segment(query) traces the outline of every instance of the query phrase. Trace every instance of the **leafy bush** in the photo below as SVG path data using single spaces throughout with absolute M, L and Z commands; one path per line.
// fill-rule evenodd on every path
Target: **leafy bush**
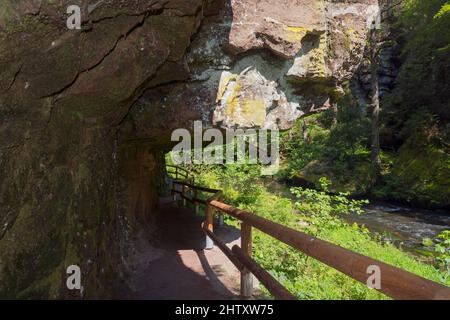
M 352 95 L 349 93 L 339 106 L 339 111 L 336 123 L 328 121 L 329 115 L 325 113 L 307 118 L 309 140 L 305 141 L 303 137 L 303 120 L 299 121 L 291 131 L 282 138 L 281 149 L 283 157 L 283 162 L 281 177 L 286 178 L 298 177 L 314 183 L 321 176 L 325 176 L 333 182 L 334 191 L 350 191 L 356 193 L 364 193 L 368 185 L 370 173 L 370 148 L 368 139 L 370 135 L 370 122 L 361 109 L 354 103 Z
M 196 180 L 209 187 L 224 189 L 227 203 L 255 213 L 265 218 L 315 236 L 359 253 L 385 262 L 435 281 L 450 284 L 450 279 L 444 279 L 439 271 L 432 266 L 419 262 L 412 256 L 396 248 L 390 243 L 376 241 L 367 229 L 355 225 L 349 226 L 338 217 L 351 211 L 361 212 L 361 206 L 367 202 L 350 200 L 345 194 L 331 195 L 327 193 L 330 187 L 329 180 L 321 179 L 321 190 L 293 188 L 295 199 L 271 194 L 259 177 L 259 166 L 212 166 L 207 169 L 203 168 L 198 173 Z M 288 289 L 300 299 L 387 299 L 384 295 L 354 280 L 334 269 L 298 251 L 255 229 L 254 236 L 253 257 Z M 226 223 L 239 228 L 239 222 L 228 217 Z M 263 288 L 263 292 L 269 293 Z
M 433 251 L 435 256 L 436 266 L 442 273 L 442 281 L 445 281 L 450 278 L 450 230 L 446 230 L 441 233 L 434 240 L 428 239 L 424 239 L 424 245 L 430 247 Z
M 346 214 L 353 213 L 363 214 L 362 206 L 369 203 L 368 201 L 360 200 L 348 200 L 349 193 L 340 193 L 337 195 L 329 195 L 329 188 L 331 184 L 329 180 L 325 178 L 320 178 L 320 186 L 322 191 L 318 191 L 313 189 L 307 189 L 299 187 L 290 189 L 297 199 L 294 206 L 297 210 L 306 217 L 309 222 L 316 226 L 315 230 L 322 230 L 323 227 L 330 228 L 335 228 L 342 227 L 345 222 L 338 216 Z

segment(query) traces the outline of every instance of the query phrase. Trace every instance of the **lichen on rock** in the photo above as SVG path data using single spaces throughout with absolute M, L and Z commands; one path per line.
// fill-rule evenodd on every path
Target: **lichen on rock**
M 164 173 L 163 153 L 171 148 L 170 133 L 178 127 L 189 128 L 194 120 L 201 120 L 209 126 L 287 129 L 300 117 L 327 107 L 332 92 L 351 77 L 359 64 L 365 42 L 367 11 L 376 0 L 335 1 L 303 0 L 298 1 L 240 0 L 160 0 L 146 1 L 132 0 L 78 1 L 82 10 L 82 30 L 66 29 L 66 10 L 71 1 L 29 0 L 1 0 L 0 8 L 0 298 L 107 298 L 123 293 L 124 285 L 120 280 L 127 270 L 126 262 L 133 251 L 133 237 L 141 227 L 152 224 Z M 81 293 L 68 291 L 65 285 L 65 270 L 71 263 L 81 266 L 84 288 Z

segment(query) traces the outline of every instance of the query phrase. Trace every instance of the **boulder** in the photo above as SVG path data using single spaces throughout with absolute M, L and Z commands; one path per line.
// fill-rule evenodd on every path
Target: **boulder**
M 361 59 L 367 32 L 367 20 L 376 4 L 376 0 L 331 1 L 307 0 L 260 1 L 254 0 L 105 0 L 101 1 L 79 0 L 82 16 L 81 30 L 69 30 L 66 25 L 68 0 L 1 0 L 0 8 L 0 298 L 100 298 L 123 297 L 126 287 L 122 276 L 133 267 L 128 264 L 134 249 L 133 240 L 139 229 L 153 225 L 159 194 L 164 182 L 164 154 L 171 147 L 170 136 L 172 130 L 182 127 L 189 128 L 195 120 L 203 120 L 206 126 L 288 129 L 299 117 L 326 109 L 341 85 L 351 78 Z M 83 290 L 71 291 L 66 288 L 66 268 L 77 264 L 82 270 Z

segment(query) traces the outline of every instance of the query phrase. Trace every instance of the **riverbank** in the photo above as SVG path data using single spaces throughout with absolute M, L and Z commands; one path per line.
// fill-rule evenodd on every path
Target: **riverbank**
M 334 204 L 329 195 L 320 193 L 310 188 L 303 195 L 311 194 L 311 197 L 293 198 L 288 187 L 270 179 L 263 181 L 259 175 L 259 168 L 254 166 L 239 166 L 227 165 L 204 169 L 196 175 L 196 182 L 212 188 L 222 189 L 224 193 L 224 201 L 242 209 L 247 210 L 273 221 L 280 223 L 359 253 L 376 259 L 440 283 L 450 285 L 450 278 L 443 272 L 434 267 L 430 259 L 424 259 L 403 249 L 399 249 L 394 243 L 381 239 L 364 226 L 345 222 L 341 219 L 348 215 L 343 212 L 353 208 L 359 208 L 361 204 L 343 197 L 338 205 Z M 300 299 L 386 299 L 385 296 L 358 283 L 329 267 L 281 244 L 274 239 L 256 231 L 254 237 L 254 258 Z M 226 223 L 233 225 L 239 222 L 227 218 Z
M 428 255 L 429 249 L 423 243 L 424 239 L 434 239 L 445 230 L 450 230 L 450 215 L 444 213 L 410 207 L 400 206 L 390 203 L 372 203 L 364 208 L 365 213 L 361 215 L 352 214 L 344 218 L 347 222 L 366 226 L 371 232 L 375 233 L 382 234 L 386 240 L 392 242 L 396 247 L 420 256 Z
M 382 201 L 376 198 L 369 199 L 370 204 L 363 207 L 365 213 L 361 214 L 351 214 L 343 217 L 344 220 L 350 224 L 356 223 L 361 226 L 366 228 L 374 234 L 378 234 L 382 236 L 384 240 L 393 243 L 396 247 L 422 257 L 428 256 L 429 248 L 423 245 L 423 239 L 433 239 L 445 230 L 450 230 L 450 212 L 443 209 L 439 209 L 431 210 L 427 208 L 410 206 L 397 202 Z M 290 191 L 292 187 L 314 188 L 314 185 L 303 182 L 299 185 L 296 185 L 295 180 L 290 180 L 287 185 L 284 182 L 269 178 L 263 178 L 262 181 L 269 191 L 283 197 L 294 199 Z M 352 197 L 358 199 L 364 199 L 364 196 Z
M 321 178 L 325 177 L 332 182 L 332 193 L 347 192 L 356 197 L 370 198 L 379 201 L 395 202 L 404 205 L 450 212 L 450 156 L 448 138 L 439 126 L 439 122 L 429 114 L 424 114 L 419 111 L 414 112 L 408 128 L 410 134 L 394 146 L 385 146 L 381 151 L 381 177 L 376 185 L 372 186 L 371 150 L 367 138 L 369 136 L 367 119 L 351 104 L 355 101 L 350 95 L 340 108 L 337 124 L 330 123 L 327 113 L 307 118 L 307 125 L 297 124 L 290 132 L 283 134 L 280 148 L 282 154 L 280 168 L 277 178 L 289 184 L 311 187 L 317 186 Z M 307 130 L 307 139 L 303 136 Z

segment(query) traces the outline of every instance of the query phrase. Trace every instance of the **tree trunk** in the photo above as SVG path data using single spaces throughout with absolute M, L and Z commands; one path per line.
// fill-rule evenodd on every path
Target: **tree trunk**
M 372 95 L 371 99 L 372 117 L 371 145 L 371 159 L 372 177 L 372 181 L 371 185 L 372 187 L 380 183 L 381 177 L 381 167 L 380 150 L 379 115 L 380 111 L 379 90 L 378 63 L 377 57 L 373 57 L 371 64 L 371 83 Z
M 303 138 L 306 143 L 309 144 L 311 143 L 311 141 L 308 131 L 308 125 L 306 119 L 303 119 Z
M 337 124 L 338 120 L 338 107 L 337 102 L 332 102 L 331 104 L 332 114 L 333 112 L 332 124 L 335 125 Z

